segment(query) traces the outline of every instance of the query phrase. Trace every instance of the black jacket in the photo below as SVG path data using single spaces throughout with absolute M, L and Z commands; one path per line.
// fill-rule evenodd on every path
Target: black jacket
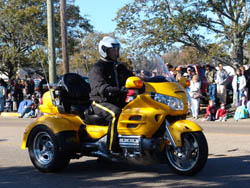
M 90 95 L 90 100 L 98 102 L 98 103 L 107 102 L 111 103 L 118 106 L 122 106 L 119 104 L 124 103 L 124 102 L 126 95 L 123 94 L 119 92 L 122 86 L 124 86 L 127 78 L 131 76 L 133 76 L 132 72 L 127 69 L 124 65 L 120 64 L 116 64 L 112 62 L 106 62 L 102 60 L 99 60 L 92 68 L 90 71 L 88 76 L 89 78 L 91 90 Z M 115 66 L 116 66 L 118 78 L 119 86 L 117 86 L 115 75 Z

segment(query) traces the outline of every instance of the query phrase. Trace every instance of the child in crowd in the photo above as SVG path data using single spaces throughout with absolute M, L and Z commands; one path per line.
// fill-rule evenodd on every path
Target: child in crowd
M 223 103 L 221 103 L 220 107 L 217 111 L 216 116 L 216 121 L 223 121 L 223 122 L 227 120 L 227 112 L 225 108 L 225 104 Z
M 214 104 L 213 100 L 209 100 L 209 103 L 206 109 L 205 120 L 210 121 L 215 121 L 216 117 L 216 106 Z
M 241 97 L 241 99 L 239 105 L 236 110 L 234 116 L 234 118 L 237 122 L 240 119 L 244 119 L 248 118 L 249 114 L 248 110 L 247 109 L 247 100 L 245 95 L 243 94 Z

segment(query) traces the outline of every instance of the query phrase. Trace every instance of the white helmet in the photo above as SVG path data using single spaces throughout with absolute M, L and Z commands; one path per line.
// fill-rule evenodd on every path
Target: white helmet
M 114 38 L 109 36 L 105 36 L 99 43 L 99 52 L 102 58 L 103 57 L 105 59 L 106 59 L 108 55 L 107 54 L 107 50 L 110 48 L 118 48 L 118 49 L 120 48 L 120 44 L 118 40 L 114 39 Z

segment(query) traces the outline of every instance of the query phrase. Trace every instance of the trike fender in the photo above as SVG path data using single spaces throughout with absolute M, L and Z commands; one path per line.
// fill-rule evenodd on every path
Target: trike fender
M 170 132 L 173 139 L 174 140 L 177 147 L 181 147 L 182 146 L 182 142 L 181 137 L 182 133 L 189 132 L 195 132 L 202 131 L 202 129 L 199 125 L 192 121 L 188 120 L 179 120 L 172 123 L 168 126 Z
M 79 143 L 79 140 L 77 132 L 79 131 L 80 126 L 84 124 L 80 117 L 76 115 L 68 114 L 64 114 L 66 115 L 45 115 L 39 118 L 27 126 L 24 132 L 24 134 L 21 148 L 24 149 L 28 147 L 29 141 L 29 137 L 34 129 L 39 126 L 45 126 L 49 128 L 57 137 L 60 145 L 61 144 L 62 145 L 65 141 L 69 140 L 71 142 L 76 144 Z M 69 137 L 71 138 L 66 138 Z

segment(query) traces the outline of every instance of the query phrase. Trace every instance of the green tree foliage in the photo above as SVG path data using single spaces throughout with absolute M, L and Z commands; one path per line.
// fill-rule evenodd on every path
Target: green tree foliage
M 14 77 L 18 69 L 24 67 L 29 67 L 42 66 L 37 62 L 47 62 L 46 50 L 42 50 L 47 48 L 47 13 L 46 0 L 1 0 L 0 5 L 0 72 L 6 75 L 10 78 Z M 71 4 L 67 7 L 68 23 L 68 28 L 69 50 L 70 54 L 72 54 L 79 49 L 74 48 L 85 31 L 92 31 L 93 29 L 88 20 L 80 16 L 79 8 Z M 55 21 L 56 29 L 55 27 L 57 52 L 60 53 L 61 38 L 60 35 L 59 0 L 54 1 L 55 7 Z
M 246 0 L 167 0 L 134 0 L 132 3 L 126 4 L 123 8 L 119 10 L 115 19 L 117 22 L 117 30 L 123 34 L 126 34 L 131 40 L 132 48 L 141 51 L 149 51 L 154 50 L 163 53 L 167 52 L 168 50 L 173 44 L 194 47 L 203 53 L 210 55 L 209 53 L 214 44 L 223 48 L 223 51 L 232 51 L 232 53 L 223 54 L 217 53 L 213 53 L 213 58 L 226 64 L 234 66 L 237 64 L 243 64 L 243 52 L 244 44 L 248 38 L 250 22 L 249 8 L 250 2 Z

